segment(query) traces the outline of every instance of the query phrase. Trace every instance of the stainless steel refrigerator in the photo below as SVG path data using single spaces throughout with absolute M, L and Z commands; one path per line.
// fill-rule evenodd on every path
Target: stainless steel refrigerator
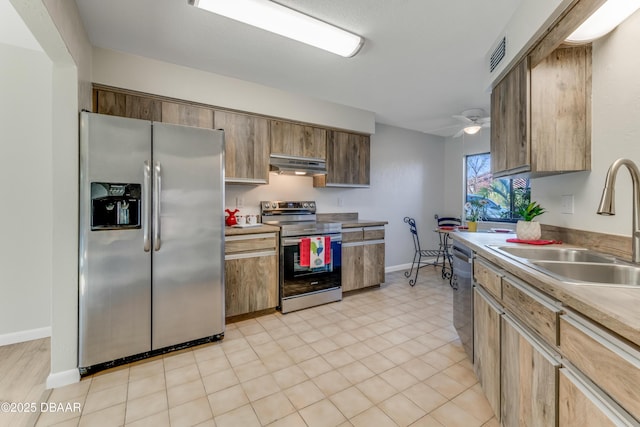
M 80 144 L 79 317 L 79 368 L 86 368 L 203 339 L 221 337 L 224 332 L 224 220 L 223 213 L 224 191 L 224 132 L 215 130 L 167 124 L 82 112 L 80 123 Z

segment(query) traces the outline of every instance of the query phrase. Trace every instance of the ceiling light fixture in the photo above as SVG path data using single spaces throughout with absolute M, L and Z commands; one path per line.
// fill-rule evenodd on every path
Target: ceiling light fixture
M 196 7 L 293 39 L 328 51 L 346 57 L 351 57 L 358 53 L 364 42 L 364 38 L 279 4 L 266 0 L 188 0 L 188 3 Z
M 469 125 L 471 126 L 467 126 L 463 129 L 466 134 L 470 134 L 471 135 L 478 133 L 481 128 L 481 126 L 479 125 Z
M 640 0 L 608 0 L 598 9 L 576 30 L 565 40 L 570 43 L 587 43 L 592 41 L 607 34 L 615 28 L 640 8 Z

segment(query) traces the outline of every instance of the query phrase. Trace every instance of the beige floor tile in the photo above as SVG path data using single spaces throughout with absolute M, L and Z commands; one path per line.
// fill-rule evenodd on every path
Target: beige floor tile
M 376 351 L 364 343 L 363 342 L 359 342 L 350 345 L 344 348 L 351 356 L 358 360 L 365 358 L 371 355 L 376 353 Z
M 360 341 L 361 341 L 378 336 L 378 334 L 367 326 L 366 326 L 361 325 L 356 328 L 351 330 L 350 332 L 354 337 Z
M 296 412 L 289 415 L 270 424 L 269 423 L 269 427 L 307 427 L 307 425 L 299 414 Z
M 250 403 L 242 386 L 238 384 L 215 393 L 209 394 L 208 398 L 211 406 L 212 412 L 215 417 Z
M 246 348 L 227 354 L 227 357 L 232 367 L 234 368 L 252 361 L 258 360 L 259 359 L 258 355 L 254 352 L 252 348 Z
M 343 415 L 328 399 L 324 399 L 299 411 L 300 414 L 309 427 L 324 427 L 337 426 L 346 421 L 345 417 Z
M 284 369 L 277 371 L 272 374 L 278 384 L 282 389 L 286 389 L 302 382 L 306 381 L 308 377 L 300 367 L 296 366 L 291 366 Z
M 458 363 L 442 371 L 445 374 L 466 387 L 470 387 L 478 382 L 478 381 L 472 369 L 468 368 L 465 364 Z
M 359 389 L 353 386 L 330 396 L 330 399 L 334 405 L 338 408 L 347 419 L 349 419 L 368 409 L 374 405 Z
M 482 427 L 500 427 L 500 423 L 497 421 L 495 417 L 485 423 Z
M 262 331 L 256 334 L 252 335 L 246 336 L 246 338 L 250 345 L 255 349 L 257 346 L 269 343 L 273 343 L 273 338 L 263 329 Z
M 317 356 L 315 357 L 304 361 L 299 363 L 298 365 L 305 373 L 308 377 L 313 378 L 333 369 L 325 360 L 322 356 Z
M 266 425 L 283 418 L 295 412 L 295 409 L 285 394 L 281 392 L 279 392 L 258 400 L 252 403 L 253 408 L 258 418 L 262 425 Z
M 323 358 L 334 368 L 338 368 L 347 365 L 356 361 L 356 358 L 349 354 L 346 349 L 340 348 L 325 354 L 323 354 Z
M 356 427 L 397 427 L 397 424 L 379 408 L 376 406 L 370 408 L 362 413 L 349 420 Z
M 333 351 L 340 348 L 339 346 L 329 338 L 323 338 L 310 344 L 313 349 L 318 353 L 322 355 Z
M 346 389 L 352 385 L 350 381 L 337 371 L 333 370 L 316 377 L 312 379 L 312 380 L 325 395 L 329 396 L 339 391 Z
M 378 404 L 378 407 L 382 409 L 385 413 L 399 425 L 403 427 L 411 424 L 425 415 L 427 415 L 425 411 L 415 404 L 405 396 L 401 394 L 398 394 Z
M 380 352 L 382 355 L 397 365 L 404 363 L 410 360 L 414 357 L 411 353 L 397 346 L 394 346 Z
M 130 367 L 129 382 L 136 381 L 143 379 L 147 377 L 164 374 L 164 363 L 161 357 L 157 357 L 152 360 L 148 361 L 141 361 L 135 364 Z
M 436 349 L 433 351 L 429 352 L 424 355 L 420 357 L 420 359 L 438 369 L 443 370 L 455 364 L 456 362 L 442 354 L 438 353 Z
M 163 411 L 155 414 L 141 419 L 131 423 L 126 424 L 127 427 L 170 427 L 170 422 L 168 409 Z
M 267 375 L 247 381 L 242 383 L 242 386 L 248 398 L 252 402 L 277 392 L 282 391 L 271 374 L 267 374 Z
M 321 332 L 314 328 L 300 333 L 298 335 L 306 344 L 310 344 L 325 338 L 325 337 Z
M 357 387 L 369 400 L 376 404 L 385 400 L 397 393 L 397 390 L 387 382 L 379 376 L 375 376 L 358 384 Z
M 77 427 L 79 423 L 80 419 L 80 417 L 75 417 L 55 424 L 55 427 Z M 35 427 L 45 426 L 49 426 L 49 424 L 42 424 L 41 425 L 39 421 L 38 422 Z M 13 425 L 11 424 L 6 424 L 9 425 Z M 27 424 L 25 425 L 29 425 L 31 424 Z M 19 425 L 21 424 L 16 424 Z
M 427 413 L 442 405 L 448 401 L 448 399 L 426 384 L 422 382 L 420 382 L 402 392 L 407 397 Z
M 167 388 L 167 392 L 169 408 L 173 408 L 183 404 L 206 396 L 206 392 L 201 378 L 196 380 L 173 387 Z
M 296 335 L 291 335 L 278 339 L 278 345 L 285 350 L 289 350 L 294 348 L 299 347 L 305 344 L 305 342 Z
M 129 380 L 129 368 L 119 370 L 107 372 L 98 374 L 92 377 L 91 384 L 89 389 L 89 393 L 95 392 L 107 389 L 119 385 L 127 383 Z
M 203 383 L 207 394 L 213 393 L 237 384 L 239 383 L 239 379 L 237 377 L 235 373 L 232 369 L 228 369 L 202 378 Z
M 273 341 L 262 343 L 257 345 L 253 345 L 253 348 L 257 355 L 261 358 L 267 357 L 273 355 L 277 355 L 282 354 L 283 350 L 281 346 L 277 342 Z
M 345 347 L 360 341 L 348 332 L 343 331 L 342 330 L 339 326 L 335 326 L 337 327 L 343 332 L 341 332 L 333 336 L 332 335 L 332 340 L 338 345 L 341 347 Z
M 310 380 L 309 380 L 293 386 L 285 390 L 284 393 L 295 407 L 298 410 L 324 399 L 326 396 L 314 382 Z
M 410 387 L 418 382 L 417 378 L 407 372 L 407 371 L 400 367 L 396 367 L 379 374 L 382 379 L 383 379 L 391 385 L 398 391 L 402 391 Z
M 483 422 L 488 422 L 494 415 L 492 409 L 484 395 L 472 388 L 466 390 L 454 398 L 452 402 L 474 417 Z
M 452 402 L 449 402 L 434 410 L 430 415 L 442 424 L 448 427 L 478 427 L 482 425 L 482 422 L 475 418 Z
M 238 378 L 241 382 L 247 381 L 264 375 L 269 372 L 267 368 L 264 364 L 260 359 L 256 359 L 241 365 L 235 366 L 234 370 Z
M 430 415 L 426 415 L 412 424 L 411 423 L 411 427 L 447 427 L 445 426 L 444 426 L 434 418 Z
M 166 392 L 163 390 L 155 393 L 149 394 L 137 399 L 131 400 L 127 402 L 125 423 L 130 423 L 150 416 L 160 412 L 167 411 L 168 409 L 167 396 Z
M 251 405 L 246 405 L 226 413 L 219 416 L 215 417 L 215 422 L 217 427 L 260 427 L 260 422 Z
M 228 360 L 224 354 L 220 355 L 217 355 L 210 358 L 198 360 L 197 364 L 201 377 L 205 377 L 207 376 L 230 368 L 231 366 Z
M 452 379 L 452 378 L 441 372 L 425 380 L 425 383 L 438 392 L 447 398 L 452 399 L 456 396 L 468 388 L 463 385 Z
M 154 375 L 145 377 L 135 381 L 130 381 L 128 385 L 128 391 L 127 400 L 133 400 L 152 393 L 166 389 L 165 377 L 164 373 Z
M 353 384 L 357 384 L 375 375 L 375 373 L 368 368 L 363 364 L 357 361 L 342 367 L 337 370 Z
M 91 384 L 91 378 L 87 378 L 89 379 L 84 379 L 77 383 L 54 389 L 49 397 L 49 401 L 54 402 L 68 402 L 79 401 L 80 397 L 83 403 Z
M 213 417 L 208 400 L 205 396 L 201 398 L 187 402 L 181 405 L 169 409 L 170 422 L 172 427 L 194 426 L 207 420 Z
M 221 342 L 217 342 L 204 344 L 193 349 L 194 356 L 197 363 L 203 362 L 203 361 L 224 356 L 223 350 L 221 346 Z
M 303 345 L 287 350 L 287 354 L 293 359 L 295 363 L 300 363 L 318 356 L 318 353 L 311 347 L 307 344 L 303 344 Z
M 187 365 L 194 364 L 196 363 L 193 351 L 186 351 L 174 354 L 170 353 L 164 356 L 164 362 L 165 372 L 175 369 L 183 367 Z
M 81 427 L 103 427 L 120 426 L 124 424 L 125 414 L 125 404 L 122 403 L 115 406 L 111 406 L 105 409 L 103 409 L 87 414 L 82 413 L 78 426 Z
M 336 325 L 334 324 L 329 324 L 319 328 L 320 332 L 327 337 L 333 337 L 341 333 L 342 333 L 342 329 Z
M 400 365 L 401 367 L 419 380 L 422 381 L 434 375 L 440 371 L 422 360 L 418 358 L 414 358 Z
M 97 411 L 122 403 L 126 401 L 128 384 L 125 382 L 110 388 L 94 392 L 91 387 L 82 409 L 83 415 L 86 414 Z
M 265 357 L 261 357 L 260 361 L 261 360 L 269 372 L 273 372 L 292 366 L 296 364 L 293 360 L 288 354 L 284 353 L 279 353 L 271 355 Z
M 250 349 L 251 347 L 247 340 L 242 336 L 231 339 L 231 337 L 226 337 L 222 342 L 221 346 L 224 352 L 227 356 L 238 351 Z M 241 333 L 238 329 L 238 333 L 241 334 Z
M 165 376 L 166 380 L 166 387 L 170 388 L 186 383 L 194 381 L 200 378 L 200 372 L 198 368 L 197 364 L 193 363 L 182 367 L 171 370 L 166 372 Z
M 368 368 L 375 373 L 379 374 L 396 366 L 397 365 L 379 353 L 377 353 L 370 356 L 363 358 L 360 362 L 364 364 Z

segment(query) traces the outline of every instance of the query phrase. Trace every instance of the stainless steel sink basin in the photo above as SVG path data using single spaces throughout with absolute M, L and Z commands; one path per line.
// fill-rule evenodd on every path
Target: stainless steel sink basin
M 530 260 L 542 260 L 555 261 L 578 262 L 607 263 L 615 263 L 615 257 L 609 257 L 603 254 L 595 253 L 586 249 L 554 247 L 527 247 L 505 246 L 494 247 L 494 249 L 509 255 Z
M 541 271 L 551 275 L 562 281 L 571 282 L 582 282 L 582 284 L 594 284 L 611 286 L 630 287 L 636 287 L 640 286 L 640 266 L 621 264 L 588 263 L 566 262 L 540 261 L 531 261 L 531 264 Z

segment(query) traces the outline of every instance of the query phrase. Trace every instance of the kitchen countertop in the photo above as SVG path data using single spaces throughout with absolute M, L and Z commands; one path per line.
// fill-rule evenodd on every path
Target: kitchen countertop
M 279 232 L 280 228 L 276 226 L 261 224 L 260 226 L 254 227 L 249 227 L 243 228 L 237 227 L 233 227 L 225 226 L 225 236 L 243 235 L 252 234 L 266 233 L 273 232 Z
M 485 245 L 522 246 L 530 246 L 525 244 L 508 243 L 505 239 L 515 237 L 515 234 L 470 232 L 456 232 L 451 234 L 452 238 L 468 246 L 479 255 L 561 302 L 565 306 L 569 307 L 640 347 L 640 311 L 637 307 L 640 303 L 640 287 L 634 288 L 615 287 L 600 285 L 580 285 L 565 283 L 490 249 Z M 578 246 L 563 244 L 564 247 L 576 247 Z
M 382 226 L 388 224 L 388 221 L 380 221 L 366 220 L 358 219 L 356 220 L 348 220 L 342 221 L 342 228 L 350 228 L 363 227 Z

